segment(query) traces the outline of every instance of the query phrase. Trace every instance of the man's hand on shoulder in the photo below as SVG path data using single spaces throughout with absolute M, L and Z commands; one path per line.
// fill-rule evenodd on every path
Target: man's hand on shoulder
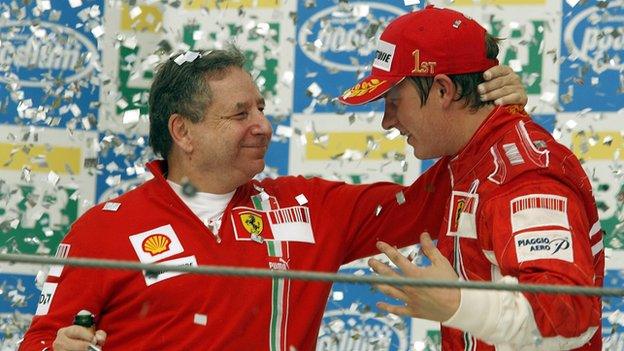
M 508 66 L 497 65 L 484 72 L 483 76 L 486 81 L 478 86 L 478 90 L 482 101 L 493 101 L 497 105 L 503 105 L 518 104 L 524 106 L 528 103 L 528 98 L 520 77 Z

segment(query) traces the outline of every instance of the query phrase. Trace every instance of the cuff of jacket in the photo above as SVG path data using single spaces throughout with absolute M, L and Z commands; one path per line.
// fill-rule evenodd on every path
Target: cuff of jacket
M 442 325 L 468 332 L 477 337 L 490 334 L 496 329 L 500 312 L 500 295 L 497 291 L 485 290 L 461 289 L 461 298 L 459 307 L 453 316 L 446 321 L 442 322 Z

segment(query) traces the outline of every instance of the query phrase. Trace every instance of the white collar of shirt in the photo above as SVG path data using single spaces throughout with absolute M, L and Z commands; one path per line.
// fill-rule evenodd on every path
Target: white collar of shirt
M 198 192 L 193 196 L 188 196 L 182 192 L 182 186 L 172 181 L 167 180 L 168 183 L 174 191 L 180 198 L 191 210 L 191 211 L 205 223 L 211 220 L 221 217 L 225 209 L 236 191 L 224 194 L 215 194 L 202 192 Z

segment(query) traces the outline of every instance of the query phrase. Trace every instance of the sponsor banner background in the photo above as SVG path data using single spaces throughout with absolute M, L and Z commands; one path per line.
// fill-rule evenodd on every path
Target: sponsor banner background
M 624 82 L 622 78 L 624 45 L 624 37 L 622 33 L 624 26 L 624 1 L 620 0 L 606 2 L 591 0 L 586 2 L 582 2 L 573 7 L 563 0 L 563 17 L 561 41 L 561 54 L 562 60 L 559 87 L 562 108 L 566 111 L 578 111 L 588 108 L 600 111 L 617 111 L 624 108 Z
M 409 11 L 411 7 L 406 7 L 399 1 L 351 1 L 349 5 L 330 0 L 318 0 L 315 6 L 308 6 L 309 2 L 298 1 L 297 33 L 296 38 L 297 44 L 295 52 L 296 78 L 294 88 L 294 112 L 334 112 L 345 110 L 332 99 L 341 94 L 369 71 L 376 47 L 376 39 L 390 20 Z M 348 108 L 351 110 L 370 111 L 383 111 L 383 105 L 381 101 L 368 106 Z
M 602 225 L 607 234 L 605 238 L 605 246 L 616 249 L 624 249 L 624 229 L 621 222 L 624 218 L 624 206 L 622 202 L 624 193 L 622 178 L 620 174 L 623 160 L 621 153 L 622 137 L 620 126 L 624 117 L 624 113 L 588 112 L 586 113 L 561 113 L 557 115 L 557 123 L 555 135 L 560 135 L 560 141 L 574 151 L 583 161 L 583 166 L 592 181 L 593 188 Z
M 76 131 L 71 133 L 64 129 L 33 127 L 4 126 L 0 130 L 0 153 L 2 160 L 0 167 L 0 229 L 3 235 L 0 241 L 0 250 L 11 253 L 54 254 L 56 247 L 76 218 L 94 204 L 96 168 L 90 165 L 88 160 L 97 156 L 94 144 L 97 144 L 98 136 L 95 132 Z
M 127 191 L 132 189 L 152 177 L 150 173 L 145 166 L 146 162 L 153 158 L 153 153 L 147 145 L 147 137 L 138 136 L 130 137 L 124 134 L 119 134 L 109 132 L 100 134 L 100 143 L 99 162 L 101 166 L 98 174 L 96 188 L 96 204 L 109 200 L 122 194 Z
M 235 42 L 244 52 L 250 63 L 248 67 L 268 101 L 266 114 L 284 119 L 292 109 L 293 59 L 292 55 L 293 47 L 294 23 L 291 17 L 295 1 L 273 1 L 259 1 L 257 7 L 250 1 L 225 1 L 218 5 L 211 1 L 186 1 L 178 7 L 167 6 L 150 1 L 138 1 L 136 7 L 119 2 L 107 7 L 105 22 L 107 40 L 104 44 L 104 72 L 113 82 L 103 89 L 100 113 L 102 128 L 125 133 L 131 132 L 146 135 L 148 130 L 147 99 L 150 85 L 153 78 L 155 64 L 163 57 L 158 52 L 169 47 L 174 52 L 190 50 L 207 50 L 223 48 L 231 41 Z
M 397 317 L 393 315 L 383 315 L 378 313 L 374 302 L 381 301 L 393 303 L 391 299 L 386 298 L 378 291 L 357 285 L 338 283 L 333 285 L 320 330 L 317 350 L 370 350 L 373 344 L 380 350 L 405 351 L 412 350 L 411 342 L 414 331 L 411 320 Z M 364 260 L 344 267 L 340 272 L 345 274 L 368 275 L 372 273 Z M 418 328 L 419 337 L 425 337 L 426 333 L 422 328 Z
M 267 99 L 267 112 L 275 131 L 267 157 L 267 168 L 261 176 L 292 174 L 315 175 L 357 183 L 385 180 L 408 184 L 434 162 L 415 160 L 404 139 L 382 132 L 379 127 L 383 109 L 383 100 L 361 107 L 342 107 L 333 100 L 369 71 L 376 47 L 376 38 L 391 19 L 423 5 L 407 6 L 402 1 L 272 0 L 190 0 L 171 6 L 157 1 L 39 0 L 20 5 L 0 2 L 0 231 L 0 252 L 52 254 L 73 221 L 89 206 L 112 198 L 151 177 L 143 163 L 153 157 L 147 145 L 147 93 L 156 65 L 168 51 L 221 48 L 229 40 L 235 40 L 249 58 L 251 71 Z M 624 247 L 621 160 L 624 103 L 622 70 L 624 1 L 522 0 L 455 0 L 451 6 L 472 16 L 497 36 L 507 38 L 501 44 L 500 60 L 520 73 L 530 98 L 527 109 L 535 119 L 581 157 L 594 186 L 608 249 L 606 286 L 621 287 L 624 283 Z M 372 330 L 388 332 L 391 342 L 379 350 L 435 350 L 440 335 L 437 324 L 419 320 L 377 319 L 375 304 L 382 296 L 363 286 L 336 284 L 330 297 L 318 342 L 328 350 L 363 350 L 371 346 Z M 12 350 L 36 308 L 39 292 L 33 281 L 41 267 L 0 265 L 0 350 Z M 620 297 L 605 300 L 603 331 L 607 350 L 624 350 L 624 303 Z M 370 274 L 364 260 L 344 267 L 343 273 Z M 41 26 L 23 27 L 24 21 L 41 20 Z M 36 54 L 38 50 L 56 50 L 57 56 Z M 348 337 L 356 335 L 364 335 L 361 342 Z
M 455 1 L 451 7 L 472 17 L 480 23 L 493 35 L 504 40 L 499 43 L 498 61 L 513 68 L 521 77 L 529 97 L 527 111 L 531 113 L 554 113 L 557 109 L 558 78 L 559 66 L 557 62 L 559 44 L 561 15 L 561 2 L 554 0 L 496 0 L 483 2 L 481 7 L 471 1 Z M 436 1 L 442 6 L 444 2 Z
M 0 274 L 0 280 L 2 283 L 3 295 L 0 301 L 0 350 L 15 350 L 15 345 L 22 336 L 23 331 L 28 327 L 36 309 L 37 304 L 40 297 L 40 291 L 35 285 L 35 275 L 19 273 L 20 274 L 11 273 L 11 268 Z M 19 267 L 30 271 L 33 267 Z
M 624 349 L 624 316 L 622 311 L 624 311 L 624 300 L 620 297 L 611 297 L 603 299 L 603 350 L 620 350 Z M 616 287 L 621 288 L 624 284 L 624 251 L 620 250 L 607 249 L 605 252 L 607 257 L 606 262 L 605 287 Z
M 315 114 L 293 114 L 292 127 L 297 132 L 291 137 L 290 144 L 289 173 L 310 176 L 320 176 L 329 179 L 343 180 L 352 183 L 368 183 L 376 181 L 391 181 L 403 184 L 411 184 L 421 172 L 420 162 L 414 156 L 404 138 L 399 135 L 380 131 L 382 114 L 357 113 L 352 119 L 336 118 L 332 114 L 319 113 Z
M 103 1 L 89 1 L 88 5 L 72 8 L 67 1 L 55 1 L 53 7 L 40 1 L 28 1 L 18 6 L 14 3 L 14 9 L 11 16 L 8 10 L 8 2 L 4 2 L 0 11 L 6 14 L 0 22 L 0 64 L 2 68 L 0 76 L 0 123 L 58 127 L 66 127 L 70 129 L 94 130 L 97 126 L 97 112 L 101 64 L 98 39 L 102 36 L 101 14 L 103 10 Z

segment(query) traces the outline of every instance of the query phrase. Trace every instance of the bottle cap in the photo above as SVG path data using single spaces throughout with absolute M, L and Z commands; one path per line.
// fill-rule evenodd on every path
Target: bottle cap
M 74 319 L 74 323 L 73 324 L 89 328 L 93 326 L 94 324 L 94 316 L 91 312 L 84 310 L 82 310 L 76 314 Z

